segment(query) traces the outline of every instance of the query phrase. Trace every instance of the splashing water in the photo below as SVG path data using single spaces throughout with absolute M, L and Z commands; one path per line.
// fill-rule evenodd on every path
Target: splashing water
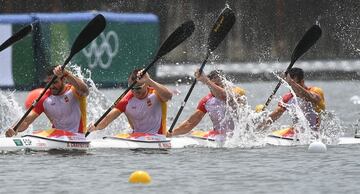
M 110 107 L 111 101 L 107 99 L 103 93 L 99 91 L 94 82 L 91 78 L 91 71 L 86 68 L 83 72 L 79 66 L 74 64 L 69 64 L 68 68 L 78 77 L 83 80 L 88 84 L 89 88 L 89 95 L 87 99 L 87 119 L 88 123 L 92 121 L 94 122 Z M 0 132 L 3 137 L 4 135 L 3 131 L 4 131 L 15 124 L 23 115 L 24 111 L 22 107 L 15 101 L 14 96 L 14 92 L 10 92 L 0 91 Z M 127 130 L 129 129 L 128 125 L 126 121 L 122 116 L 111 123 L 107 128 L 103 130 L 95 133 L 97 134 L 93 136 L 93 138 L 113 135 L 117 133 L 121 130 Z M 30 133 L 33 131 L 33 127 L 31 124 L 28 129 L 23 133 Z
M 357 14 L 358 10 L 357 6 L 344 6 L 344 4 L 333 0 L 331 9 L 336 11 L 329 13 L 328 20 L 336 20 L 335 25 L 330 27 L 336 32 L 330 34 L 335 40 L 339 40 L 343 47 L 354 56 L 359 56 L 360 53 L 358 37 L 360 31 L 356 29 L 358 29 L 358 22 L 360 18 Z
M 86 68 L 83 72 L 80 67 L 76 65 L 70 65 L 71 71 L 78 77 L 82 79 L 86 82 L 89 87 L 89 95 L 87 99 L 87 118 L 88 124 L 91 122 L 96 122 L 110 106 L 112 102 L 108 99 L 106 97 L 103 93 L 99 91 L 94 82 L 91 78 L 91 71 Z M 97 138 L 107 136 L 111 136 L 115 134 L 120 132 L 120 130 L 128 130 L 129 128 L 127 123 L 124 117 L 119 117 L 113 121 L 110 125 L 103 130 L 94 132 L 94 134 L 88 137 Z
M 287 104 L 283 103 L 282 105 L 288 110 L 289 114 L 293 120 L 293 126 L 295 134 L 294 135 L 294 140 L 298 139 L 301 145 L 302 144 L 309 144 L 316 139 L 319 135 L 316 131 L 314 131 L 310 128 L 310 124 L 306 117 L 306 116 L 303 111 L 306 105 L 304 105 L 309 103 L 298 97 L 296 95 L 294 91 L 291 87 L 286 81 L 279 77 L 278 77 L 282 82 L 284 86 L 288 88 L 293 96 L 294 102 L 296 103 L 292 104 Z
M 23 111 L 20 105 L 15 101 L 14 96 L 14 92 L 8 92 L 0 91 L 0 116 L 1 114 L 0 121 L 0 131 L 2 135 L 3 136 L 6 129 L 7 129 L 13 125 L 14 125 L 17 120 L 21 118 Z
M 226 103 L 226 109 L 225 118 L 231 118 L 234 122 L 234 130 L 228 134 L 224 147 L 240 147 L 244 148 L 265 146 L 266 143 L 265 138 L 268 134 L 268 132 L 285 128 L 277 124 L 272 124 L 266 131 L 258 130 L 258 124 L 264 122 L 268 117 L 269 113 L 267 110 L 259 113 L 257 113 L 248 105 L 246 96 L 242 96 L 240 100 L 235 100 L 239 97 L 233 92 L 234 84 L 224 78 L 226 93 L 228 97 Z M 344 131 L 341 126 L 341 122 L 334 112 L 328 111 L 324 111 L 319 114 L 321 124 L 318 131 L 313 131 L 310 127 L 309 121 L 307 120 L 306 116 L 302 110 L 302 107 L 304 103 L 302 99 L 296 96 L 290 85 L 284 80 L 277 76 L 291 92 L 294 97 L 294 104 L 283 104 L 287 109 L 290 116 L 294 122 L 291 126 L 295 128 L 295 140 L 298 139 L 298 144 L 308 144 L 317 139 L 318 139 L 327 144 L 336 144 L 340 136 L 344 135 Z M 278 97 L 277 101 L 281 101 L 281 97 Z
M 340 137 L 344 135 L 344 130 L 341 124 L 341 121 L 336 115 L 333 111 L 329 111 L 325 110 L 320 114 L 320 118 L 322 122 L 319 129 L 320 134 L 320 138 L 324 144 L 334 144 L 338 143 L 339 137 Z
M 311 130 L 309 122 L 306 118 L 306 116 L 302 110 L 305 103 L 309 103 L 296 96 L 295 92 L 293 91 L 291 87 L 286 81 L 281 78 L 277 76 L 278 79 L 282 80 L 284 86 L 288 88 L 292 94 L 295 101 L 295 103 L 290 105 L 286 104 L 282 104 L 290 111 L 288 111 L 294 122 L 295 135 L 294 137 L 299 140 L 300 144 L 308 144 L 317 139 L 320 139 L 323 143 L 328 144 L 336 144 L 338 141 L 340 136 L 344 135 L 344 131 L 341 126 L 341 122 L 339 118 L 335 114 L 334 112 L 330 111 L 323 111 L 319 113 L 320 120 L 321 122 L 320 126 L 317 131 Z
M 235 85 L 224 77 L 222 78 L 225 86 L 226 96 L 227 94 L 225 118 L 223 119 L 224 123 L 230 119 L 234 122 L 234 130 L 227 133 L 227 139 L 223 146 L 226 147 L 240 147 L 244 148 L 265 146 L 264 135 L 261 133 L 257 132 L 257 122 L 261 116 L 257 113 L 247 104 L 247 100 L 246 96 L 239 97 L 234 91 Z

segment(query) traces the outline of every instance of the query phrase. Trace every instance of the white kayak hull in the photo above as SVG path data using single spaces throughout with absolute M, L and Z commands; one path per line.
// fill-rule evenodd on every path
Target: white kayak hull
M 118 149 L 175 149 L 191 147 L 217 147 L 217 143 L 214 141 L 209 141 L 207 140 L 189 137 L 181 137 L 169 138 L 165 141 L 154 142 L 138 141 L 125 140 L 116 138 L 112 138 L 96 139 L 89 141 L 85 142 L 69 141 L 62 141 L 32 136 L 27 136 L 19 138 L 0 138 L 0 152 L 14 151 L 27 150 L 42 151 L 57 150 L 78 150 L 85 151 L 89 149 L 115 148 Z
M 284 138 L 273 136 L 267 136 L 265 140 L 268 145 L 281 146 L 291 146 L 302 145 L 300 142 L 291 138 Z M 337 144 L 339 145 L 354 144 L 360 144 L 360 138 L 348 137 L 341 137 L 338 142 Z
M 42 151 L 55 150 L 53 149 L 64 150 L 79 150 L 83 151 L 87 150 L 90 146 L 90 141 L 66 141 L 56 140 L 44 138 L 33 136 L 25 136 L 21 138 L 0 138 L 0 151 L 16 151 L 30 149 L 28 150 Z
M 216 147 L 217 143 L 213 141 L 209 141 L 190 137 L 176 137 L 172 138 L 167 138 L 167 141 L 160 141 L 156 142 L 156 141 L 151 142 L 141 141 L 134 141 L 116 138 L 110 138 L 98 139 L 92 140 L 90 144 L 90 148 L 98 149 L 99 148 L 109 148 L 132 149 L 170 149 L 170 148 L 174 149 L 174 148 L 178 149 L 190 147 Z
M 0 138 L 0 152 L 26 150 L 44 151 L 55 150 L 78 150 L 85 151 L 89 149 L 115 148 L 120 149 L 178 149 L 192 147 L 208 147 L 212 148 L 221 147 L 216 141 L 198 138 L 188 137 L 181 137 L 169 138 L 168 141 L 158 142 L 150 142 L 121 140 L 113 138 L 97 139 L 91 141 L 84 142 L 51 140 L 44 138 L 26 136 L 21 138 Z M 281 146 L 293 146 L 300 145 L 300 142 L 289 139 L 268 136 L 265 140 L 268 145 Z M 360 144 L 360 138 L 348 137 L 343 137 L 339 139 L 338 144 L 342 145 L 347 144 Z

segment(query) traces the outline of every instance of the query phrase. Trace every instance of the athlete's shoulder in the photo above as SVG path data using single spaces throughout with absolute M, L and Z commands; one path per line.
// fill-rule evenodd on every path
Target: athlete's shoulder
M 35 106 L 33 110 L 33 111 L 39 115 L 43 112 L 44 112 L 44 103 L 48 98 L 48 97 L 52 95 L 50 90 L 47 90 L 36 105 Z
M 210 98 L 214 97 L 210 92 L 209 94 L 201 98 L 200 102 L 205 102 L 209 100 Z
M 197 109 L 205 113 L 207 112 L 205 105 L 209 100 L 210 99 L 214 97 L 210 92 L 209 94 L 205 96 L 201 99 L 200 100 L 198 104 Z
M 244 96 L 246 94 L 246 90 L 240 87 L 234 87 L 232 90 L 234 94 L 241 96 Z
M 121 111 L 121 112 L 125 112 L 126 108 L 126 107 L 129 102 L 134 96 L 135 95 L 131 92 L 133 91 L 129 91 L 116 105 L 115 108 Z
M 120 103 L 122 101 L 126 101 L 127 102 L 131 100 L 134 96 L 133 92 L 131 90 L 121 99 Z
M 323 96 L 324 94 L 323 90 L 319 87 L 311 86 L 313 87 L 309 87 L 309 91 L 314 92 L 318 94 Z

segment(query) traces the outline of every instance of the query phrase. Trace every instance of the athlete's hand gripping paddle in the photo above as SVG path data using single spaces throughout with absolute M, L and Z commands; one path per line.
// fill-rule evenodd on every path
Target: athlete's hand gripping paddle
M 212 51 L 214 51 L 226 36 L 232 27 L 235 22 L 235 15 L 233 11 L 229 8 L 227 6 L 221 13 L 218 17 L 217 20 L 211 30 L 208 40 L 207 51 L 205 59 L 202 64 L 199 71 L 202 72 L 205 65 Z M 195 78 L 183 102 L 182 103 L 180 108 L 169 130 L 169 133 L 171 133 L 177 121 L 183 110 L 188 99 L 189 98 L 196 83 L 196 79 Z
M 285 72 L 285 75 L 287 75 L 288 71 L 292 68 L 294 64 L 297 60 L 299 58 L 313 46 L 321 36 L 322 32 L 321 28 L 317 25 L 313 25 L 305 34 L 302 38 L 298 43 L 293 52 L 291 57 L 291 61 Z M 262 112 L 268 106 L 274 95 L 275 95 L 281 84 L 281 80 L 280 80 L 270 96 L 269 97 L 263 107 L 258 106 L 257 111 L 261 109 L 262 107 Z
M 195 28 L 194 22 L 192 21 L 188 21 L 184 23 L 173 32 L 165 41 L 161 46 L 152 62 L 143 70 L 142 75 L 144 75 L 155 63 L 158 59 L 166 54 L 175 48 L 189 37 L 190 37 L 193 32 Z M 133 86 L 134 87 L 137 82 L 135 80 L 118 98 L 107 110 L 94 124 L 95 128 L 106 116 L 116 105 L 130 90 Z M 90 133 L 89 130 L 85 135 L 86 138 Z
M 69 63 L 73 56 L 85 47 L 91 42 L 104 30 L 106 25 L 106 21 L 103 15 L 99 14 L 96 16 L 90 21 L 80 33 L 73 43 L 70 54 L 61 67 L 63 70 L 68 63 Z M 39 96 L 33 103 L 31 106 L 18 122 L 13 129 L 16 133 L 17 129 L 31 111 L 36 105 L 41 98 L 58 77 L 55 74 L 54 76 L 50 82 L 48 82 L 44 89 Z

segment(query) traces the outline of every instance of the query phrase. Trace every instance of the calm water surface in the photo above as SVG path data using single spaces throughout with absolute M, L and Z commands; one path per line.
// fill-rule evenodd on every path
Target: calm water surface
M 163 151 L 157 151 L 104 149 L 92 150 L 85 154 L 77 153 L 41 153 L 32 152 L 0 155 L 0 174 L 2 182 L 0 193 L 108 193 L 112 192 L 135 193 L 269 193 L 359 193 L 360 163 L 360 145 L 348 145 L 346 146 L 328 146 L 328 152 L 320 154 L 307 153 L 307 146 L 291 147 L 267 147 L 246 149 L 240 148 L 223 148 L 219 149 L 203 148 L 191 148 Z M 360 96 L 359 83 L 350 81 L 344 82 L 324 82 L 316 81 L 307 84 L 319 86 L 324 89 L 329 110 L 333 110 L 339 117 L 348 136 L 352 135 L 354 130 L 353 125 L 359 117 L 359 106 L 349 99 L 355 96 Z M 260 82 L 256 83 L 237 83 L 248 91 L 248 101 L 252 106 L 264 102 L 277 83 L 271 82 Z M 145 170 L 153 177 L 150 185 L 134 185 L 127 182 L 129 175 L 136 170 Z M 183 115 L 180 119 L 181 121 L 193 111 L 199 99 L 209 91 L 205 87 L 198 85 L 188 103 Z M 170 104 L 169 117 L 174 115 L 187 90 L 188 86 L 182 85 L 177 88 L 182 92 L 180 96 L 175 96 Z M 118 90 L 103 90 L 110 102 L 122 93 Z M 17 100 L 21 105 L 25 97 L 23 92 L 17 92 Z M 205 120 L 199 127 L 206 128 L 211 125 Z M 37 122 L 34 127 L 43 127 L 45 122 Z M 281 94 L 287 90 L 282 89 L 277 94 Z M 285 123 L 287 119 L 278 121 Z M 171 85 L 172 90 L 177 87 Z M 276 105 L 276 101 L 271 104 Z

